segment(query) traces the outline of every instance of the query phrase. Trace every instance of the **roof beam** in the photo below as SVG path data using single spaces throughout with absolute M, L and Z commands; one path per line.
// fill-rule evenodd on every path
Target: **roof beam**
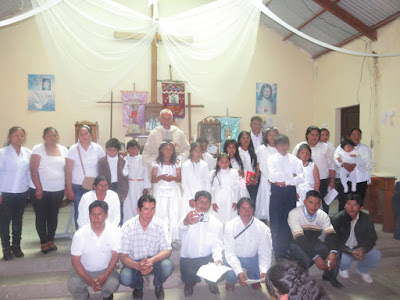
M 307 20 L 301 25 L 298 28 L 297 26 L 297 30 L 300 30 L 324 13 L 328 10 L 325 9 L 323 9 L 317 13 L 313 16 Z M 294 34 L 295 33 L 291 32 L 283 38 L 283 41 L 285 41 L 294 35 Z M 335 4 L 337 3 L 341 0 L 336 0 L 332 3 Z
M 357 18 L 339 6 L 329 0 L 312 0 L 318 4 L 325 9 L 355 29 L 375 42 L 377 39 L 377 31 L 374 29 L 368 26 Z
M 397 12 L 397 13 L 380 22 L 373 26 L 371 27 L 375 30 L 376 30 L 397 19 L 400 18 L 400 12 Z M 363 36 L 362 32 L 357 34 L 335 45 L 337 47 L 341 47 Z M 334 51 L 330 49 L 326 49 L 312 56 L 313 59 L 315 59 L 329 52 Z

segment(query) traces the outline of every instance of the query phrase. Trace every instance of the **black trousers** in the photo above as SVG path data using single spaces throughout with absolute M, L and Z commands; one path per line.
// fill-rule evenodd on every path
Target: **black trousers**
M 339 212 L 343 210 L 346 203 L 346 198 L 348 194 L 348 193 L 344 193 L 343 185 L 342 184 L 339 178 L 336 178 L 336 190 L 338 191 L 339 211 Z M 367 181 L 363 181 L 365 182 L 361 182 L 357 183 L 356 193 L 360 195 L 361 195 L 362 199 L 364 200 L 368 185 Z M 348 190 L 350 194 L 351 191 L 351 182 L 348 182 L 349 189 Z
M 36 217 L 36 221 L 35 223 L 37 232 L 40 239 L 40 243 L 44 244 L 50 241 L 54 241 L 54 237 L 56 232 L 58 221 L 58 216 L 59 208 L 64 196 L 64 190 L 52 192 L 43 191 L 43 196 L 41 200 L 36 199 L 35 194 L 36 189 L 30 188 L 29 192 L 31 201 L 35 212 Z
M 20 245 L 21 236 L 22 230 L 22 224 L 23 214 L 25 206 L 28 196 L 28 192 L 20 193 L 8 193 L 2 192 L 2 198 L 3 200 L 0 206 L 0 234 L 2 246 L 4 248 L 10 246 L 10 223 L 12 223 L 12 245 Z
M 257 193 L 258 193 L 259 183 L 255 184 L 257 185 L 249 185 L 248 184 L 247 189 L 250 195 L 250 197 L 254 202 L 255 203 L 256 203 Z
M 202 280 L 196 274 L 200 267 L 209 263 L 209 262 L 213 262 L 212 254 L 208 256 L 204 257 L 192 258 L 187 258 L 181 257 L 180 260 L 180 264 L 181 280 L 187 285 L 193 286 L 200 282 Z M 205 281 L 209 284 L 216 284 L 224 279 L 225 278 L 221 278 L 217 283 L 210 282 L 206 280 Z
M 327 193 L 328 192 L 329 178 L 327 179 L 321 179 L 320 182 L 320 188 L 319 190 L 321 195 L 322 201 L 322 205 L 323 211 L 329 214 L 329 205 L 326 204 L 324 200 L 323 200 Z

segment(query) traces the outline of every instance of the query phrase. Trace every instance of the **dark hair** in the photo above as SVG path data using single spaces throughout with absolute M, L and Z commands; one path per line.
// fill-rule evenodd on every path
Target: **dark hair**
M 362 133 L 361 129 L 357 127 L 355 127 L 351 128 L 348 132 L 347 135 L 348 139 L 353 132 L 354 131 L 356 130 L 360 132 L 361 136 L 362 134 Z
M 205 190 L 196 192 L 194 200 L 197 201 L 201 196 L 205 197 L 209 200 L 210 200 L 211 202 L 212 198 L 211 194 L 207 191 L 203 191 Z
M 163 152 L 162 154 L 162 149 L 168 145 L 171 145 L 173 149 L 173 151 L 170 161 L 171 164 L 175 164 L 176 162 L 177 157 L 175 148 L 174 144 L 172 140 L 163 140 L 160 145 L 159 148 L 159 153 L 157 159 L 156 157 L 156 161 L 160 164 L 163 165 L 164 161 Z
M 195 142 L 190 145 L 189 156 L 189 160 L 193 159 L 192 158 L 192 152 L 196 147 L 200 147 L 200 151 L 201 149 L 201 144 L 197 142 Z
M 361 208 L 363 205 L 364 200 L 363 198 L 360 194 L 356 193 L 350 193 L 346 195 L 346 204 L 348 200 L 353 200 L 357 201 L 357 203 Z
M 269 84 L 263 84 L 260 90 L 259 97 L 258 95 L 258 100 L 262 100 L 264 97 L 263 95 L 265 88 L 269 88 L 271 92 L 271 95 L 269 99 L 268 97 L 268 100 L 272 100 L 272 92 L 273 94 L 272 86 Z
M 22 127 L 18 126 L 13 126 L 15 127 L 11 127 L 9 130 L 7 138 L 6 146 L 10 145 L 10 139 L 11 135 L 17 131 L 22 130 L 26 136 L 26 132 Z
M 321 131 L 319 127 L 315 126 L 309 126 L 306 131 L 305 135 L 306 141 L 308 141 L 307 137 L 309 133 L 310 135 L 310 133 L 315 130 L 318 131 L 319 135 L 321 135 Z
M 347 138 L 348 139 L 344 139 L 341 143 L 340 145 L 343 150 L 346 145 L 350 145 L 354 147 L 356 146 L 352 140 Z
M 106 149 L 112 148 L 116 148 L 119 152 L 121 148 L 121 144 L 119 140 L 115 138 L 112 138 L 107 141 L 105 147 L 106 145 Z
M 257 164 L 257 156 L 255 152 L 254 145 L 252 141 L 250 133 L 247 131 L 241 131 L 238 137 L 238 143 L 241 147 L 240 141 L 241 137 L 245 136 L 243 135 L 248 135 L 250 140 L 250 143 L 248 149 L 250 156 L 251 160 L 251 164 L 252 164 L 254 170 L 256 170 Z
M 199 137 L 196 139 L 196 143 L 202 144 L 203 143 L 207 143 L 208 146 L 209 142 L 207 138 L 205 137 Z
M 282 144 L 290 144 L 289 141 L 289 140 L 288 136 L 281 134 L 279 134 L 274 137 L 274 139 L 275 145 Z
M 288 299 L 293 300 L 328 300 L 330 299 L 326 294 L 323 288 L 319 286 L 315 280 L 311 278 L 300 268 L 292 263 L 286 262 L 282 262 L 273 266 L 267 271 L 266 282 L 266 286 L 269 294 L 279 300 L 280 295 L 288 295 Z
M 223 152 L 221 152 L 217 157 L 216 164 L 215 173 L 211 181 L 211 185 L 213 185 L 215 177 L 217 177 L 217 178 L 220 184 L 221 183 L 219 178 L 217 176 L 221 169 L 219 165 L 218 164 L 219 160 L 220 160 L 224 157 L 228 158 L 230 162 L 230 158 L 228 154 Z M 229 166 L 229 169 L 232 168 L 231 163 Z
M 93 185 L 93 187 L 100 183 L 102 181 L 107 181 L 107 182 L 110 187 L 110 181 L 106 176 L 102 175 L 98 175 L 95 179 Z
M 299 154 L 303 149 L 307 149 L 310 153 L 310 157 L 308 161 L 311 162 L 313 161 L 311 157 L 312 151 L 308 144 L 306 143 L 304 143 L 300 145 L 297 152 L 297 156 L 299 159 Z
M 250 121 L 250 125 L 253 121 L 260 121 L 262 124 L 262 118 L 259 116 L 253 116 Z
M 81 125 L 78 129 L 78 133 L 79 135 L 79 131 L 82 129 L 86 129 L 92 137 L 92 130 L 90 126 L 86 125 Z
M 102 208 L 105 214 L 109 213 L 108 212 L 109 207 L 107 203 L 107 202 L 99 200 L 96 200 L 90 204 L 88 210 L 89 208 L 89 213 L 91 213 L 92 209 L 96 207 L 98 207 Z
M 330 131 L 326 128 L 321 128 L 320 131 L 321 134 L 323 131 L 327 131 L 329 135 L 330 133 Z
M 275 131 L 278 136 L 279 132 L 277 128 L 275 127 L 268 127 L 266 131 L 263 136 L 263 143 L 265 146 L 269 145 L 268 138 L 268 134 L 271 132 Z
M 309 190 L 306 194 L 305 200 L 306 199 L 310 197 L 314 197 L 319 198 L 322 202 L 322 198 L 320 192 L 315 190 Z
M 252 198 L 246 197 L 242 197 L 237 203 L 237 211 L 239 215 L 239 210 L 241 206 L 244 202 L 248 202 L 250 204 L 254 211 L 255 209 L 255 204 L 254 200 L 250 199 Z
M 131 141 L 128 141 L 127 145 L 127 149 L 135 147 L 138 147 L 140 151 L 140 146 L 138 142 L 139 141 L 133 140 L 129 140 Z
M 223 151 L 225 153 L 227 153 L 227 148 L 230 144 L 234 144 L 236 149 L 236 151 L 234 155 L 234 157 L 238 163 L 242 171 L 244 170 L 244 166 L 242 161 L 238 150 L 239 148 L 239 144 L 236 140 L 232 139 L 227 139 L 224 144 Z
M 43 136 L 47 134 L 48 132 L 53 131 L 58 135 L 58 131 L 53 127 L 46 127 L 43 132 Z
M 144 195 L 140 197 L 137 203 L 137 205 L 140 211 L 142 209 L 143 205 L 144 202 L 153 203 L 156 205 L 156 199 L 151 195 L 147 195 L 149 194 L 145 195 Z

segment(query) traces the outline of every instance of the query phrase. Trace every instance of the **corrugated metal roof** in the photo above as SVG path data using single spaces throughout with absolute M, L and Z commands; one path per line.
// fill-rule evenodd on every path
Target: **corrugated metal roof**
M 324 8 L 312 0 L 272 0 L 267 4 L 269 9 L 279 17 L 290 25 L 296 28 L 303 27 L 299 30 L 318 40 L 334 45 L 338 45 L 360 33 L 359 31 L 328 11 L 325 11 L 307 24 L 303 25 L 317 14 L 324 10 Z M 343 9 L 368 26 L 372 27 L 399 13 L 400 11 L 400 0 L 341 0 L 336 4 Z M 326 49 L 293 34 L 288 40 L 299 47 L 303 49 L 312 56 L 316 55 Z M 284 38 L 290 33 L 287 29 L 271 20 L 268 16 L 263 15 L 260 20 L 265 26 L 275 31 Z M 332 3 L 336 2 L 332 0 Z
M 0 21 L 10 18 L 14 17 L 21 14 L 31 10 L 32 9 L 32 5 L 30 0 L 1 0 L 0 3 Z

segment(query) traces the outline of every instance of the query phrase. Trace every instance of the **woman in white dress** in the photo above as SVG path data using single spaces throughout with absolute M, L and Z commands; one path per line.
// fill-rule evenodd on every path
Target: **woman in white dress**
M 269 215 L 270 193 L 270 184 L 268 180 L 269 176 L 267 165 L 267 160 L 269 156 L 277 152 L 275 146 L 274 137 L 280 133 L 276 128 L 268 128 L 265 133 L 265 139 L 263 144 L 257 150 L 257 156 L 258 166 L 261 173 L 260 177 L 260 181 L 259 188 L 256 201 L 256 207 L 254 215 L 259 219 L 264 221 L 265 219 L 266 224 L 269 224 Z
M 155 215 L 165 221 L 169 226 L 170 235 L 173 242 L 179 241 L 179 233 L 178 224 L 181 213 L 181 200 L 180 189 L 177 183 L 181 181 L 181 169 L 177 163 L 176 165 L 176 157 L 175 147 L 172 141 L 167 140 L 162 142 L 159 148 L 159 154 L 157 159 L 152 166 L 152 174 L 153 192 L 157 202 Z
M 319 191 L 320 184 L 319 173 L 317 166 L 314 163 L 311 158 L 312 151 L 308 144 L 302 144 L 299 148 L 297 153 L 297 157 L 302 161 L 303 174 L 304 178 L 304 182 L 296 186 L 296 190 L 298 197 L 297 206 L 302 206 L 306 197 L 306 193 L 310 190 L 314 190 Z
M 239 188 L 239 179 L 238 170 L 231 168 L 229 156 L 225 153 L 218 154 L 216 169 L 210 172 L 211 182 L 211 190 L 213 207 L 214 215 L 224 224 L 230 220 L 237 216 L 236 205 L 240 197 Z
M 194 199 L 196 192 L 201 191 L 206 191 L 210 192 L 210 182 L 209 171 L 207 163 L 202 159 L 202 154 L 201 145 L 196 142 L 191 144 L 189 159 L 183 163 L 181 173 L 182 171 L 182 178 L 183 198 L 182 196 L 183 205 L 182 216 L 186 216 L 189 211 L 193 210 L 195 201 Z
M 66 158 L 68 150 L 67 148 L 58 144 L 58 133 L 56 129 L 52 127 L 47 127 L 43 132 L 43 136 L 44 143 L 38 144 L 32 149 L 32 153 L 30 161 L 31 181 L 29 193 L 32 204 L 35 211 L 36 219 L 35 223 L 37 232 L 39 236 L 41 245 L 41 251 L 44 255 L 50 251 L 57 250 L 54 240 L 58 222 L 58 215 L 60 204 L 64 198 L 65 182 L 65 170 Z

